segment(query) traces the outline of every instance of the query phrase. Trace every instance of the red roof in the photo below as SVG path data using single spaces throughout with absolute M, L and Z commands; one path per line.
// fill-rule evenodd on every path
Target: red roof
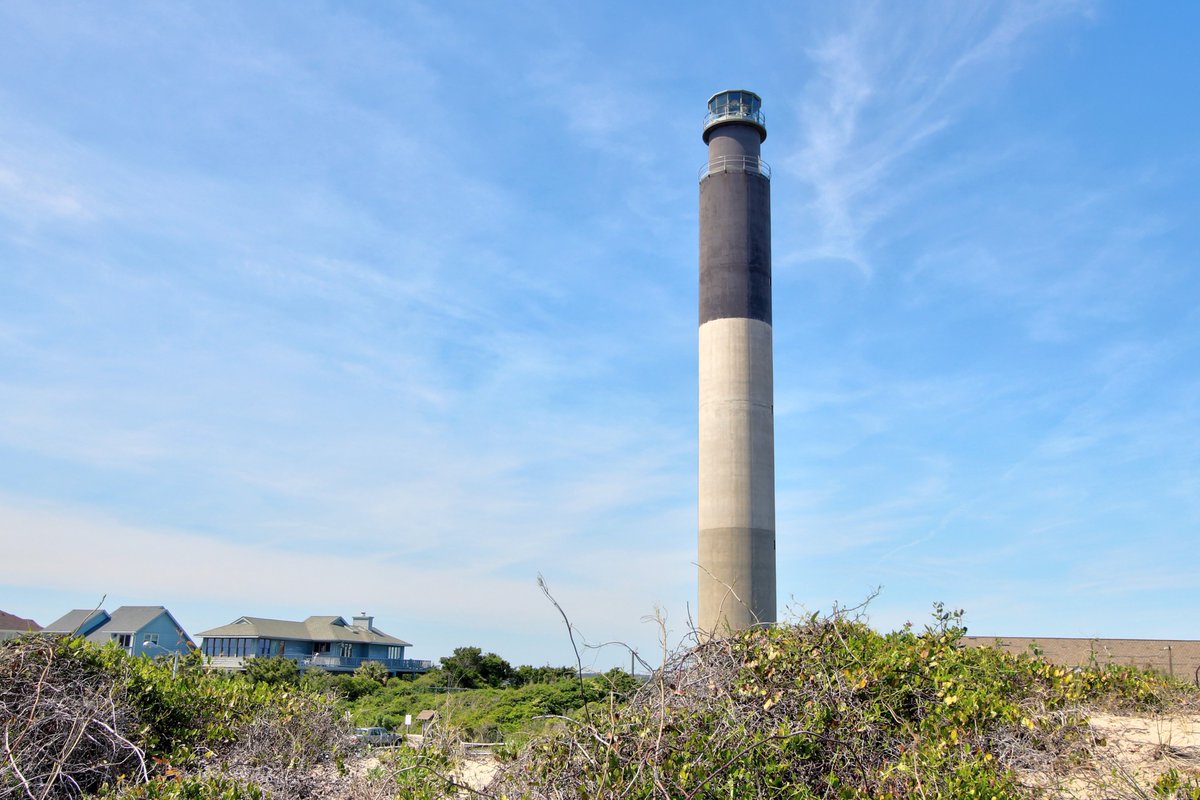
M 22 618 L 4 611 L 0 611 L 0 630 L 35 631 L 43 630 L 41 626 L 31 619 Z

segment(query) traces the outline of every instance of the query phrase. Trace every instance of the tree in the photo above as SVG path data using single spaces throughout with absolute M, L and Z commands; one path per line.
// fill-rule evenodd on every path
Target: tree
M 605 687 L 611 692 L 627 697 L 631 695 L 642 686 L 642 681 L 620 668 L 614 667 L 601 676 L 601 685 Z
M 364 661 L 354 672 L 355 676 L 366 678 L 376 682 L 382 685 L 386 684 L 389 676 L 389 672 L 384 664 L 378 661 Z
M 560 667 L 521 665 L 515 669 L 512 681 L 513 685 L 520 686 L 542 683 L 549 683 L 568 678 L 574 678 L 577 674 L 576 668 L 565 666 Z
M 483 686 L 498 687 L 511 683 L 515 673 L 511 665 L 495 653 L 484 654 L 479 647 L 460 647 L 455 649 L 452 655 L 440 659 L 441 668 L 446 678 L 447 686 L 453 688 L 478 688 Z
M 426 672 L 405 683 L 414 688 L 428 688 L 430 687 L 443 688 L 447 686 L 446 676 L 443 670 L 438 667 L 432 667 Z
M 496 654 L 490 652 L 483 655 L 479 668 L 480 676 L 484 684 L 493 687 L 511 685 L 514 670 L 510 663 Z
M 336 680 L 337 676 L 320 667 L 310 667 L 302 674 L 300 682 L 304 688 L 317 693 L 328 693 L 337 691 Z
M 298 683 L 300 675 L 299 670 L 294 660 L 281 656 L 260 656 L 246 659 L 245 673 L 248 679 L 256 683 L 265 683 L 273 685 L 290 684 Z
M 366 695 L 382 691 L 382 685 L 372 679 L 354 674 L 340 674 L 335 677 L 335 688 L 345 699 L 352 702 Z

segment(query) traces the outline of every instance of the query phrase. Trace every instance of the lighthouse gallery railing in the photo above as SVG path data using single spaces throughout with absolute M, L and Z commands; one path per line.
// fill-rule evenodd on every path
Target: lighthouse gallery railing
M 698 177 L 701 180 L 710 175 L 718 173 L 743 173 L 758 174 L 769 180 L 771 176 L 770 166 L 760 158 L 753 156 L 737 155 L 714 157 L 700 169 Z

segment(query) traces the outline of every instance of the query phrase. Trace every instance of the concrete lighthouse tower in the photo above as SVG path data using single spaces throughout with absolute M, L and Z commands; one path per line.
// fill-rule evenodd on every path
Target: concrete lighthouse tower
M 770 202 L 770 168 L 760 159 L 760 146 L 767 136 L 760 96 L 747 90 L 726 90 L 710 97 L 703 132 L 709 160 L 700 173 L 699 318 L 699 630 L 715 636 L 776 620 L 776 588 Z

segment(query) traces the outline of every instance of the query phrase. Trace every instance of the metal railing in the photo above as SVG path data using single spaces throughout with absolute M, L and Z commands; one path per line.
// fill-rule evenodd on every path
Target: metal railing
M 725 121 L 750 122 L 758 125 L 765 129 L 766 125 L 765 116 L 760 110 L 756 111 L 751 109 L 746 103 L 733 103 L 718 106 L 706 114 L 703 127 L 706 131 L 710 126 Z
M 712 159 L 700 169 L 698 177 L 701 180 L 710 175 L 718 173 L 744 173 L 757 174 L 769 180 L 771 176 L 771 170 L 768 164 L 758 157 L 741 155 L 742 156 L 720 156 Z
M 378 661 L 391 671 L 412 672 L 421 672 L 429 670 L 432 666 L 431 660 L 346 657 L 320 654 L 308 656 L 287 654 L 283 656 L 296 662 L 301 670 L 314 667 L 338 670 L 355 670 L 367 661 Z M 246 661 L 257 656 L 205 656 L 209 668 L 233 670 L 244 669 Z
M 244 657 L 230 656 L 206 656 L 204 658 L 207 666 L 214 669 L 239 670 L 243 668 L 245 659 Z
M 314 667 L 341 669 L 356 669 L 368 661 L 376 661 L 381 663 L 390 670 L 397 671 L 421 671 L 428 670 L 432 665 L 430 660 L 347 657 L 320 654 L 298 658 L 298 664 L 301 668 Z

